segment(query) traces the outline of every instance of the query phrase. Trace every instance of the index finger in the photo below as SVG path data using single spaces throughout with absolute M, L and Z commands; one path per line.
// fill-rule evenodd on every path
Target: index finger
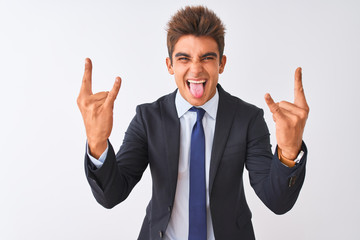
M 92 63 L 90 59 L 88 58 L 86 58 L 85 61 L 85 68 L 82 82 L 80 94 L 83 94 L 92 95 Z
M 294 92 L 294 104 L 302 108 L 308 108 L 304 92 L 302 81 L 302 71 L 301 67 L 298 67 L 295 72 Z

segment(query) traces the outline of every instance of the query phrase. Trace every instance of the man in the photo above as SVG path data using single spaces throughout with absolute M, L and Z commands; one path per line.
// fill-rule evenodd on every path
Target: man
M 302 140 L 302 136 L 309 110 L 303 91 L 300 67 L 295 71 L 295 96 L 294 103 L 285 102 L 275 103 L 267 93 L 265 99 L 276 123 L 276 132 L 277 146 L 275 154 L 271 153 L 268 130 L 263 117 L 263 111 L 225 92 L 218 83 L 218 77 L 224 70 L 227 56 L 223 55 L 224 45 L 224 27 L 221 21 L 212 11 L 200 6 L 181 9 L 169 20 L 167 41 L 169 56 L 166 60 L 168 71 L 174 77 L 178 89 L 150 104 L 144 104 L 137 107 L 136 114 L 129 126 L 120 150 L 116 155 L 108 139 L 113 125 L 113 106 L 122 81 L 118 76 L 111 91 L 92 94 L 91 87 L 91 61 L 86 59 L 84 78 L 78 100 L 78 105 L 83 117 L 87 135 L 88 151 L 85 157 L 86 174 L 96 200 L 106 208 L 111 208 L 125 199 L 139 180 L 147 166 L 150 165 L 153 183 L 153 194 L 148 206 L 139 239 L 255 239 L 251 220 L 251 213 L 246 202 L 243 188 L 242 173 L 245 165 L 250 173 L 250 182 L 256 193 L 268 208 L 277 214 L 282 214 L 291 209 L 297 198 L 304 180 L 307 150 Z

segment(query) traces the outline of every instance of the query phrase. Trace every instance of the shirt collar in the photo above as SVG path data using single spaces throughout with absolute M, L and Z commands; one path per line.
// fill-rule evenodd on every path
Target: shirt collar
M 206 112 L 211 118 L 216 119 L 217 109 L 218 108 L 219 96 L 217 88 L 216 87 L 216 92 L 214 96 L 203 105 L 201 106 L 197 106 L 203 108 Z M 193 106 L 183 98 L 179 92 L 180 91 L 177 91 L 175 99 L 175 104 L 178 116 L 178 118 L 180 118 Z

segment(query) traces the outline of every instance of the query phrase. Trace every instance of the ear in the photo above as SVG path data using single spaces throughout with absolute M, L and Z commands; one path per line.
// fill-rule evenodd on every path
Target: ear
M 221 63 L 219 69 L 219 74 L 223 73 L 225 67 L 226 61 L 227 60 L 225 55 L 223 55 L 221 61 Z
M 169 74 L 173 75 L 174 73 L 173 67 L 172 66 L 171 61 L 169 57 L 166 58 L 166 63 Z

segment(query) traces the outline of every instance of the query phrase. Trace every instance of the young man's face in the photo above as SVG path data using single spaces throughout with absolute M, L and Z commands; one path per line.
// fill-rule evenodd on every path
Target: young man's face
M 184 99 L 194 106 L 199 106 L 204 104 L 213 97 L 216 92 L 216 87 L 219 75 L 223 72 L 226 62 L 226 57 L 223 55 L 220 65 L 220 59 L 217 43 L 213 38 L 204 36 L 198 37 L 191 35 L 185 35 L 180 37 L 177 43 L 175 44 L 173 54 L 172 53 L 173 64 L 171 65 L 170 57 L 165 60 L 170 74 L 174 75 L 176 83 L 180 93 Z

